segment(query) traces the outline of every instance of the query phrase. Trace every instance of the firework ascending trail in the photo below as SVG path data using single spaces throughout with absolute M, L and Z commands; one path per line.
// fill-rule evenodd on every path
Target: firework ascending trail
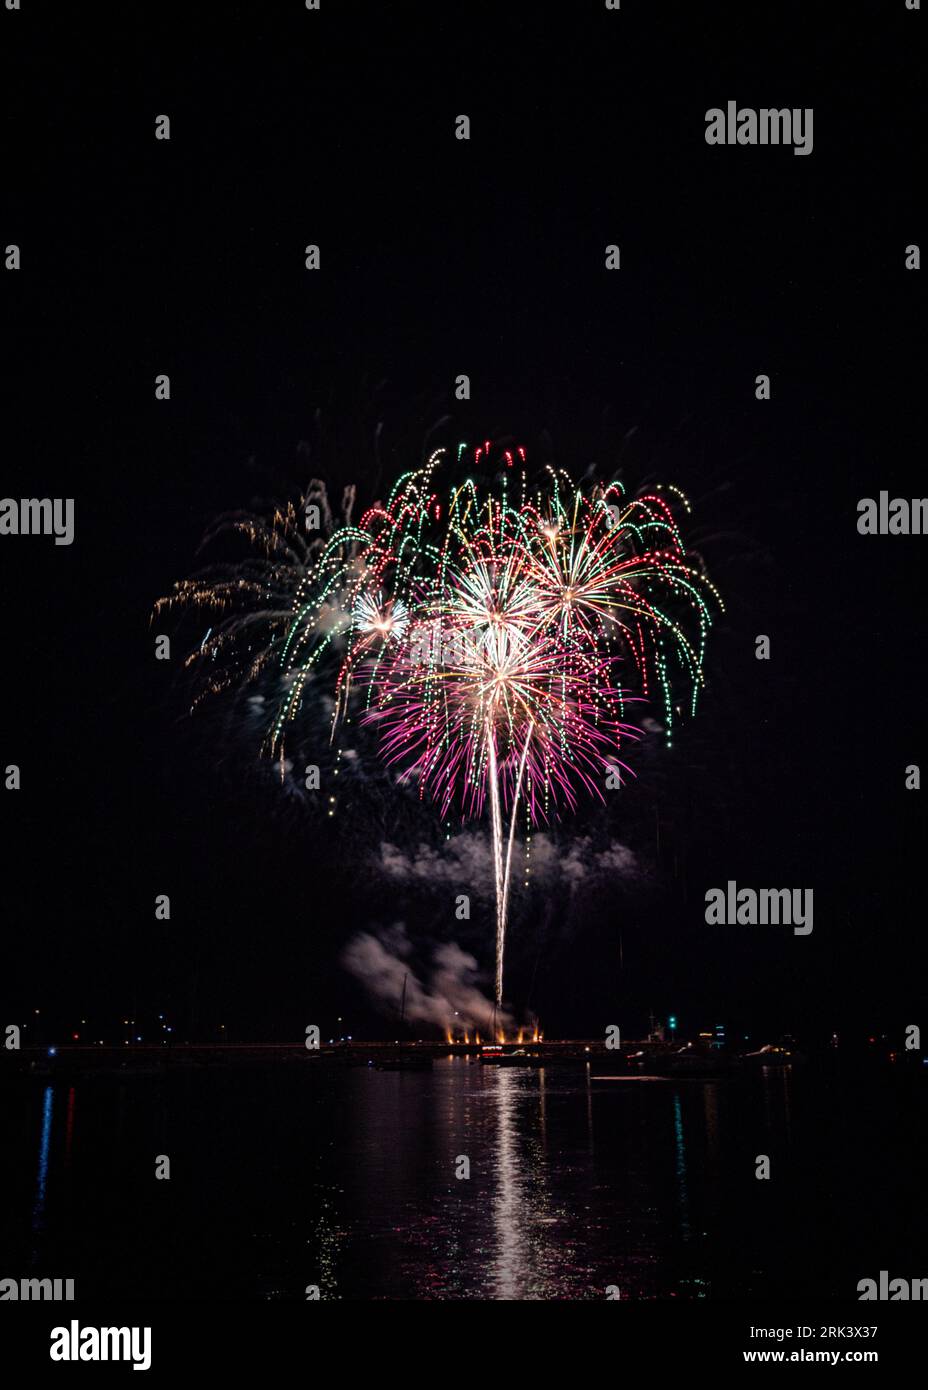
M 384 760 L 436 802 L 444 816 L 480 817 L 489 806 L 496 903 L 496 1000 L 501 1003 L 512 853 L 519 810 L 531 827 L 575 806 L 582 790 L 603 799 L 605 780 L 624 768 L 622 746 L 639 734 L 624 718 L 629 700 L 659 698 L 669 740 L 675 723 L 672 688 L 681 675 L 690 688 L 692 709 L 700 686 L 713 587 L 688 559 L 669 502 L 685 500 L 662 490 L 628 501 L 616 482 L 582 493 L 561 470 L 545 469 L 540 485 L 532 488 L 510 452 L 499 485 L 468 481 L 441 494 L 436 483 L 445 451 L 438 450 L 423 468 L 400 478 L 386 504 L 376 504 L 353 525 L 347 520 L 310 544 L 298 532 L 298 509 L 276 514 L 270 527 L 244 518 L 232 523 L 263 544 L 269 559 L 255 572 L 208 574 L 179 586 L 172 601 L 232 611 L 190 659 L 212 658 L 247 641 L 249 676 L 276 658 L 284 678 L 284 693 L 269 733 L 269 746 L 282 757 L 286 725 L 298 715 L 312 675 L 331 673 L 332 737 L 351 707 L 378 730 Z M 262 592 L 276 601 L 272 608 L 256 602 Z

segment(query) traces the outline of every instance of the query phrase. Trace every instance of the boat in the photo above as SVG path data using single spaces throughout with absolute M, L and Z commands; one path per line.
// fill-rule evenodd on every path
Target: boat
M 540 1063 L 542 1059 L 531 1055 L 525 1048 L 518 1048 L 510 1052 L 503 1052 L 498 1061 L 499 1066 L 530 1066 Z
M 753 1052 L 744 1054 L 741 1059 L 744 1064 L 751 1067 L 786 1067 L 796 1065 L 805 1061 L 804 1055 L 787 1043 L 780 1045 L 768 1044 Z

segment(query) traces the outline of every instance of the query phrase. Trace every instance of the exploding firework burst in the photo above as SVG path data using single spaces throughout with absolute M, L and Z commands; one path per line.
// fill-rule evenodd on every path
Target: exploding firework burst
M 313 676 L 328 676 L 332 697 L 331 734 L 356 706 L 362 721 L 377 731 L 384 761 L 438 805 L 443 816 L 481 817 L 489 807 L 496 896 L 496 999 L 501 1002 L 512 852 L 520 810 L 530 827 L 574 808 L 582 791 L 602 799 L 608 777 L 626 769 L 622 750 L 640 732 L 625 717 L 630 700 L 659 701 L 669 741 L 674 730 L 676 687 L 683 680 L 695 710 L 715 592 L 699 565 L 688 559 L 672 506 L 688 507 L 682 495 L 668 488 L 628 500 L 617 482 L 583 491 L 562 471 L 549 468 L 530 486 L 523 450 L 504 453 L 505 466 L 496 481 L 439 486 L 446 451 L 437 450 L 424 467 L 401 477 L 386 502 L 376 504 L 352 523 L 353 491 L 346 494 L 341 525 L 334 522 L 319 488 L 268 522 L 242 517 L 227 520 L 263 551 L 263 558 L 183 582 L 167 602 L 206 608 L 220 620 L 191 660 L 211 663 L 210 689 L 251 679 L 276 662 L 282 689 L 268 733 L 269 747 L 282 759 L 288 725 L 300 714 Z M 489 444 L 475 451 L 475 471 L 490 458 Z

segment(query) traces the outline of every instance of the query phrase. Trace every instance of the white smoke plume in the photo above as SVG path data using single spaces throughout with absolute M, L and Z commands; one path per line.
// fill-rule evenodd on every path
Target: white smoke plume
M 453 1025 L 468 1029 L 490 1029 L 494 1019 L 494 1005 L 478 986 L 479 968 L 476 959 L 453 943 L 441 944 L 434 949 L 429 983 L 425 986 L 411 967 L 408 959 L 412 948 L 402 922 L 377 936 L 368 932 L 360 932 L 346 945 L 341 961 L 386 1011 L 398 1017 L 405 984 L 405 1017 L 411 1022 L 423 1022 L 445 1029 Z M 502 1009 L 496 1009 L 496 1023 L 499 1028 L 512 1029 L 514 1019 Z
M 478 895 L 491 896 L 494 890 L 491 850 L 488 838 L 476 832 L 464 831 L 446 841 L 439 850 L 421 842 L 414 850 L 404 850 L 386 841 L 380 848 L 380 868 L 387 878 L 399 883 L 417 882 L 430 886 L 458 886 Z M 540 831 L 533 836 L 530 864 L 533 884 L 544 886 L 564 882 L 572 889 L 602 876 L 629 881 L 642 879 L 643 871 L 636 852 L 614 840 L 603 848 L 595 848 L 590 836 L 575 837 L 565 846 L 556 842 L 550 835 Z M 514 863 L 514 875 L 518 876 L 519 860 Z

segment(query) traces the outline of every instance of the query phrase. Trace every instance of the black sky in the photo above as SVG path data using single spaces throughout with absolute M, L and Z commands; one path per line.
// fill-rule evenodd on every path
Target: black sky
M 903 1028 L 923 998 L 922 799 L 903 780 L 923 751 L 923 537 L 859 537 L 855 504 L 864 495 L 922 496 L 922 274 L 904 271 L 904 246 L 919 241 L 921 15 L 886 3 L 830 8 L 652 4 L 362 5 L 324 0 L 319 14 L 294 5 L 136 6 L 127 11 L 35 3 L 2 18 L 6 66 L 2 240 L 22 246 L 23 270 L 0 277 L 8 354 L 3 380 L 3 495 L 75 497 L 78 538 L 69 549 L 39 537 L 2 539 L 6 665 L 2 760 L 23 766 L 23 791 L 4 794 L 4 1021 L 42 1007 L 50 1027 L 168 1008 L 184 1030 L 298 1039 L 305 1020 L 348 1016 L 359 1033 L 379 1025 L 337 957 L 352 932 L 401 919 L 423 943 L 454 932 L 445 899 L 390 888 L 371 869 L 378 845 L 311 818 L 253 783 L 249 740 L 216 739 L 216 719 L 189 721 L 178 665 L 154 662 L 151 603 L 197 565 L 196 545 L 215 513 L 296 491 L 314 472 L 373 496 L 377 424 L 384 480 L 419 461 L 428 431 L 448 413 L 460 438 L 512 436 L 578 474 L 592 461 L 632 483 L 669 479 L 690 494 L 699 548 L 728 603 L 709 648 L 709 685 L 697 720 L 597 830 L 630 844 L 650 868 L 644 887 L 604 882 L 523 902 L 514 925 L 511 990 L 556 1032 L 598 1033 L 618 1009 L 634 1028 L 652 1005 L 694 1026 Z M 814 935 L 704 926 L 703 894 L 728 880 L 815 889 Z M 814 108 L 814 152 L 706 146 L 704 112 L 726 103 Z M 471 938 L 490 964 L 490 910 Z M 453 380 L 469 373 L 473 401 L 454 403 Z M 171 893 L 172 922 L 153 918 L 157 892 Z M 321 245 L 321 272 L 302 268 L 306 243 Z M 604 246 L 621 245 L 622 271 L 604 271 Z M 157 373 L 171 374 L 172 401 L 154 401 Z M 154 140 L 154 116 L 171 115 L 171 142 Z M 771 375 L 772 401 L 755 401 L 754 377 Z M 471 116 L 471 141 L 454 140 L 456 114 Z M 754 660 L 758 633 L 772 637 L 772 660 Z

